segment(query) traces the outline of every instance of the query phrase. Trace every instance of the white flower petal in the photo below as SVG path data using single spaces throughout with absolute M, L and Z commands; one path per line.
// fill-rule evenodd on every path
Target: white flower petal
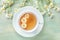
M 22 23 L 21 26 L 22 28 L 26 28 L 28 26 L 24 23 Z

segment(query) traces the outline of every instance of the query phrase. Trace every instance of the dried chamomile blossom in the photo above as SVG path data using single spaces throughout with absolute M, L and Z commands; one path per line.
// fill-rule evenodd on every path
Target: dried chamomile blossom
M 5 0 L 5 2 L 9 3 L 13 1 L 14 0 Z
M 52 20 L 54 16 L 54 15 L 53 13 L 50 17 Z
M 48 12 L 49 17 L 52 19 L 54 16 L 55 15 L 51 13 L 53 12 Z
M 26 2 L 28 0 L 23 0 L 23 2 Z
M 16 13 L 20 10 L 17 8 L 15 8 L 14 11 Z
M 54 10 L 55 10 L 59 12 L 60 12 L 60 8 L 56 6 L 55 5 Z
M 7 5 L 10 6 L 14 4 L 13 0 L 8 0 L 4 1 L 5 4 L 9 4 Z
M 8 8 L 12 5 L 12 3 L 11 5 L 12 1 L 8 3 L 7 0 L 5 0 L 2 4 L 2 9 L 1 7 L 2 11 Z M 10 0 L 8 0 L 8 1 L 9 1 Z
M 38 3 L 38 1 L 33 2 L 37 5 Z
M 56 11 L 60 12 L 60 8 L 57 8 Z
M 39 7 L 38 2 L 39 1 L 34 1 L 34 4 L 37 9 L 38 9 L 38 5 Z
M 45 15 L 46 13 L 46 11 L 41 12 L 42 15 Z
M 0 13 L 1 12 L 5 11 L 5 7 L 3 7 L 0 9 Z
M 50 3 L 49 6 L 49 8 L 53 8 L 54 7 L 53 3 Z
M 2 4 L 2 6 L 5 5 L 5 2 L 2 2 L 1 6 Z
M 47 9 L 48 9 L 48 5 L 44 5 L 44 8 Z
M 11 19 L 13 15 L 14 14 L 8 13 L 10 14 L 6 14 L 6 18 Z
M 14 2 L 12 1 L 10 2 L 9 3 L 10 6 L 14 4 Z
M 51 2 L 53 0 L 46 0 L 47 2 Z
M 48 15 L 51 16 L 52 12 L 48 12 Z
M 56 6 L 52 9 L 57 10 L 57 6 Z
M 19 4 L 20 7 L 23 7 L 24 5 L 24 3 Z
M 51 10 L 52 8 L 59 12 L 60 12 L 60 8 L 56 7 L 54 4 L 53 0 L 44 0 L 46 1 L 42 0 L 23 0 L 23 2 L 19 4 L 18 5 L 19 8 L 15 8 L 14 11 L 16 13 L 20 10 L 18 9 L 27 5 L 28 5 L 32 6 L 36 8 L 40 11 L 41 11 L 42 15 L 48 14 L 50 18 L 53 18 L 53 14 L 50 12 L 50 8 Z M 6 9 L 12 6 L 13 5 L 15 0 L 3 0 L 2 7 L 0 10 L 0 12 L 1 12 Z M 7 19 L 8 18 L 11 18 L 12 16 L 12 14 L 8 13 L 10 14 L 6 14 Z M 29 15 L 25 16 L 28 17 L 29 17 Z M 19 0 L 17 0 L 17 1 L 18 1 Z M 32 3 L 32 4 L 31 5 L 31 3 Z M 44 6 L 44 4 L 45 4 L 45 5 Z M 48 12 L 48 13 L 47 14 L 47 12 Z

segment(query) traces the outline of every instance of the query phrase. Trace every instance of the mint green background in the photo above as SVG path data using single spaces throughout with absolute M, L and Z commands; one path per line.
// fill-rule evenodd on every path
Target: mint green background
M 53 11 L 54 16 L 55 14 L 54 19 L 50 19 L 47 14 L 43 16 L 44 18 L 44 26 L 42 32 L 41 30 L 41 34 L 40 32 L 37 36 L 31 38 L 27 38 L 23 37 L 16 33 L 14 29 L 12 24 L 12 20 L 8 19 L 7 20 L 5 16 L 4 15 L 6 14 L 1 15 L 0 13 L 0 40 L 60 40 L 60 12 L 57 12 Z M 57 6 L 59 6 L 60 8 L 59 4 L 60 6 L 60 1 L 59 0 L 55 0 L 57 4 Z

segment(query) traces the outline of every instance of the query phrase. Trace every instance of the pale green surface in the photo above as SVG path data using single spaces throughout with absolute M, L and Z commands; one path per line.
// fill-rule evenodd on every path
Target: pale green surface
M 50 19 L 49 16 L 48 18 L 46 14 L 44 17 L 44 26 L 42 32 L 41 30 L 41 34 L 40 32 L 37 36 L 30 38 L 26 38 L 22 37 L 18 34 L 16 33 L 13 27 L 12 22 L 12 21 L 5 18 L 4 15 L 0 15 L 0 40 L 60 40 L 60 13 L 56 12 L 53 12 L 55 16 L 54 19 Z M 58 0 L 56 0 L 56 1 L 59 7 L 60 1 Z

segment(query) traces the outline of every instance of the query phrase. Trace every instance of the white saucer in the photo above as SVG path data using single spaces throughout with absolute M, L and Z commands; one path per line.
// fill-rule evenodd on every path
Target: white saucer
M 44 22 L 42 14 L 36 9 L 30 6 L 26 6 L 26 7 L 21 8 L 19 12 L 15 14 L 14 13 L 13 20 L 13 26 L 18 34 L 24 37 L 32 37 L 36 35 L 41 32 L 41 31 L 43 27 Z M 37 16 L 38 21 L 37 24 L 38 24 L 36 29 L 32 32 L 26 32 L 22 30 L 18 24 L 18 19 L 20 14 L 21 16 L 23 13 L 24 12 L 32 12 L 36 14 Z

